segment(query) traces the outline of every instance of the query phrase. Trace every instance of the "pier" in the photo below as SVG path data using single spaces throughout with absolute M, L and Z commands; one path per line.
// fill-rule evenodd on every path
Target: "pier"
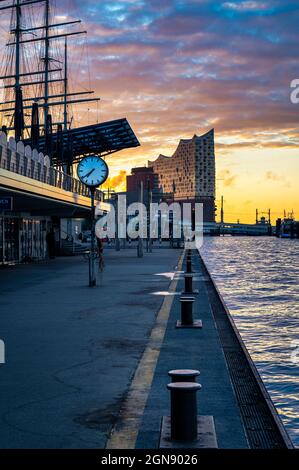
M 0 448 L 104 448 L 108 449 L 163 448 L 163 422 L 170 417 L 170 370 L 193 370 L 194 381 L 201 385 L 196 393 L 197 413 L 202 422 L 213 423 L 215 433 L 213 445 L 221 449 L 275 449 L 292 448 L 292 444 L 215 285 L 198 253 L 193 251 L 190 258 L 192 267 L 193 321 L 201 320 L 202 324 L 199 328 L 177 328 L 177 322 L 182 319 L 182 299 L 185 289 L 186 251 L 166 248 L 156 248 L 142 258 L 137 258 L 135 247 L 117 251 L 105 249 L 105 270 L 98 275 L 98 286 L 92 290 L 87 287 L 88 266 L 80 257 L 61 258 L 36 264 L 3 267 L 0 272 L 2 301 L 1 336 L 5 343 L 6 361 L 0 368 L 3 397 L 0 404 Z M 174 443 L 166 439 L 168 448 L 175 447 Z M 194 444 L 187 442 L 182 446 L 189 448 Z

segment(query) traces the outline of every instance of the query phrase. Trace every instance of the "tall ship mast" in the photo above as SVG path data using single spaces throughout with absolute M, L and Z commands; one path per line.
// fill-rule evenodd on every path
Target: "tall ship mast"
M 48 0 L 0 0 L 0 14 L 6 10 L 11 10 L 10 27 L 10 36 L 6 46 L 1 75 L 1 85 L 4 98 L 0 105 L 1 128 L 3 132 L 14 135 L 16 141 L 22 140 L 33 147 L 48 154 L 53 165 L 60 167 L 67 173 L 71 173 L 74 160 L 71 126 L 72 118 L 69 113 L 69 107 L 74 104 L 98 101 L 96 97 L 89 98 L 85 96 L 95 93 L 91 90 L 81 91 L 70 91 L 69 87 L 68 66 L 68 38 L 86 34 L 85 30 L 77 29 L 82 20 L 55 22 L 52 12 L 53 3 Z M 76 29 L 70 29 L 75 25 Z

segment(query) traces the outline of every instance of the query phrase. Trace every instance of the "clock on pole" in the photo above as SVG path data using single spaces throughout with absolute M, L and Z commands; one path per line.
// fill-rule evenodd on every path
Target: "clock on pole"
M 102 185 L 107 179 L 109 174 L 109 170 L 107 164 L 100 156 L 94 155 L 90 155 L 81 159 L 77 168 L 77 174 L 80 181 L 90 189 L 91 201 L 91 246 L 89 258 L 89 286 L 93 288 L 96 284 L 95 263 L 96 254 L 95 237 L 95 206 L 94 202 L 95 190 L 98 186 Z
M 90 187 L 95 187 L 99 186 L 104 183 L 107 179 L 109 174 L 109 170 L 107 165 L 105 161 L 100 157 L 95 155 L 91 155 L 83 158 L 79 163 L 77 169 L 77 173 L 78 177 L 82 183 Z

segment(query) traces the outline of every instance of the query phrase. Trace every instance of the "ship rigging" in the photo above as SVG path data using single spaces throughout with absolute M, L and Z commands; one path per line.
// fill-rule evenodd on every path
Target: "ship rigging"
M 53 14 L 54 4 L 48 0 L 0 0 L 0 14 L 6 10 L 11 10 L 10 27 L 10 36 L 6 46 L 6 51 L 1 72 L 2 90 L 4 98 L 0 104 L 0 113 L 3 132 L 14 135 L 16 141 L 22 140 L 25 144 L 44 152 L 49 156 L 52 164 L 71 175 L 74 163 L 83 156 L 90 153 L 105 155 L 125 148 L 138 146 L 139 143 L 126 119 L 121 119 L 107 123 L 98 123 L 79 128 L 72 128 L 74 119 L 69 110 L 73 105 L 100 101 L 100 97 L 87 97 L 95 92 L 89 89 L 71 91 L 69 84 L 69 74 L 68 41 L 71 37 L 86 35 L 86 31 L 80 28 L 81 20 L 73 19 L 69 21 L 54 21 L 58 18 Z M 82 42 L 80 48 L 84 47 Z

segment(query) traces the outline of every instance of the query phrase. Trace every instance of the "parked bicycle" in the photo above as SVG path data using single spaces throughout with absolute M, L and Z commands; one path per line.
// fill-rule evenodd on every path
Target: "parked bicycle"
M 87 262 L 89 262 L 89 261 L 92 255 L 93 256 L 96 263 L 98 263 L 98 267 L 101 272 L 104 270 L 104 265 L 105 267 L 103 253 L 101 252 L 99 252 L 98 248 L 95 248 L 94 252 L 92 254 L 91 250 L 86 250 L 83 254 L 83 260 Z

